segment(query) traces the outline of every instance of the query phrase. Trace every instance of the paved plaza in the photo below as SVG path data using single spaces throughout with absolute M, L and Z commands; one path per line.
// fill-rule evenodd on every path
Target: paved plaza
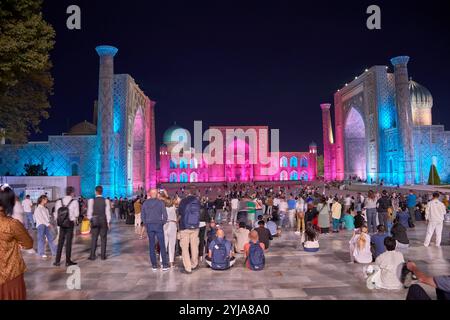
M 351 236 L 351 231 L 321 236 L 320 241 L 321 249 L 319 253 L 311 254 L 299 249 L 299 237 L 292 232 L 285 232 L 280 239 L 272 240 L 272 246 L 267 254 L 266 269 L 261 272 L 252 272 L 243 267 L 244 260 L 241 255 L 232 270 L 221 272 L 213 271 L 203 266 L 191 275 L 180 274 L 181 260 L 177 259 L 177 268 L 164 273 L 161 271 L 153 272 L 149 264 L 148 240 L 139 240 L 134 233 L 134 227 L 115 222 L 108 239 L 108 260 L 103 261 L 99 259 L 93 262 L 88 260 L 90 237 L 76 235 L 72 257 L 81 267 L 81 290 L 68 290 L 65 285 L 69 275 L 64 267 L 54 268 L 51 260 L 45 261 L 35 255 L 23 253 L 29 270 L 25 276 L 29 299 L 37 300 L 46 299 L 92 299 L 96 300 L 165 299 L 224 299 L 243 300 L 266 299 L 344 300 L 352 299 L 373 300 L 378 299 L 401 300 L 406 298 L 406 290 L 391 291 L 381 290 L 372 291 L 366 288 L 363 273 L 363 265 L 349 264 L 348 242 Z M 416 261 L 419 267 L 433 275 L 450 274 L 450 248 L 449 239 L 450 225 L 445 226 L 442 247 L 423 247 L 426 224 L 420 221 L 415 229 L 408 232 L 412 246 L 404 258 Z M 225 226 L 229 238 L 231 229 Z

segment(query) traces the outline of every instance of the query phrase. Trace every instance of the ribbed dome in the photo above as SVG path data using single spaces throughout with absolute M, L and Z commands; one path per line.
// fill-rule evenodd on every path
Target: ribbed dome
M 412 80 L 410 80 L 409 85 L 411 104 L 412 109 L 431 109 L 433 106 L 433 98 L 429 90 L 423 86 L 416 82 Z
M 188 131 L 185 129 L 175 124 L 174 124 L 165 131 L 163 135 L 163 143 L 167 145 L 167 144 L 180 142 L 180 135 L 183 139 L 182 141 L 186 142 L 187 140 L 188 135 Z
M 69 131 L 67 135 L 96 135 L 97 133 L 97 127 L 93 124 L 89 122 L 85 121 L 80 123 L 79 123 L 72 127 Z

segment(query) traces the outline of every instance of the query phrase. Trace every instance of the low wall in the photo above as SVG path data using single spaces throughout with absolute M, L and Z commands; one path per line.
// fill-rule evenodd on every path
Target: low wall
M 33 195 L 37 195 L 41 189 L 42 190 L 42 194 L 47 193 L 50 199 L 51 200 L 55 200 L 64 196 L 66 188 L 70 186 L 74 187 L 76 196 L 80 195 L 82 191 L 80 188 L 80 176 L 42 176 L 37 177 L 19 176 L 2 176 L 0 179 L 0 183 L 7 183 L 13 187 L 18 195 L 24 195 L 21 193 L 26 193 L 26 190 L 32 190 Z M 53 194 L 50 194 L 50 189 Z

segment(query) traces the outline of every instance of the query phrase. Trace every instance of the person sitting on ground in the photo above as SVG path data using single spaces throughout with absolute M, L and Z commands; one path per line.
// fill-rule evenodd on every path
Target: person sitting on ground
M 409 271 L 410 271 L 416 276 L 420 283 L 430 286 L 436 289 L 437 300 L 450 300 L 450 275 L 444 276 L 437 276 L 433 277 L 426 274 L 420 270 L 418 268 L 414 262 L 408 262 L 406 266 Z M 419 284 L 414 284 L 409 288 L 406 300 L 431 300 L 430 296 L 426 292 Z
M 386 251 L 385 244 L 385 239 L 389 236 L 386 232 L 385 227 L 384 225 L 379 225 L 377 228 L 378 232 L 371 237 L 371 242 L 373 250 L 373 256 L 375 260 L 379 255 L 380 255 Z
M 353 216 L 349 213 L 345 213 L 342 219 L 344 227 L 347 230 L 353 231 L 355 228 L 355 220 Z
M 404 259 L 403 254 L 397 251 L 395 251 L 396 247 L 396 240 L 391 237 L 386 237 L 384 240 L 384 244 L 387 251 L 378 256 L 375 262 L 376 265 L 379 269 L 379 274 L 373 278 L 374 286 L 378 289 L 397 290 L 403 288 L 401 280 L 402 269 L 405 262 Z
M 265 227 L 265 222 L 263 221 L 259 221 L 259 225 L 258 228 L 253 229 L 258 233 L 259 241 L 263 243 L 264 243 L 266 250 L 268 250 L 270 245 L 270 241 L 274 239 L 273 238 L 270 230 Z
M 264 269 L 265 264 L 265 258 L 264 254 L 265 248 L 265 244 L 259 241 L 258 231 L 254 230 L 250 232 L 249 237 L 250 241 L 245 244 L 244 248 L 245 264 L 248 269 L 255 271 L 259 271 Z
M 210 267 L 214 270 L 226 270 L 231 268 L 234 264 L 236 260 L 233 255 L 232 246 L 231 242 L 225 239 L 225 235 L 223 229 L 218 229 L 216 233 L 216 238 L 210 243 L 208 255 L 205 259 L 209 267 Z
M 269 220 L 266 224 L 266 228 L 269 230 L 272 237 L 276 237 L 278 234 L 278 228 L 277 224 L 273 220 Z
M 366 225 L 362 225 L 361 230 L 355 230 L 352 238 L 350 241 L 350 248 L 351 262 L 354 262 L 363 264 L 367 264 L 373 261 L 372 253 L 370 249 L 370 245 L 371 241 L 370 236 L 368 233 L 368 228 Z
M 319 243 L 319 235 L 317 231 L 314 228 L 311 222 L 308 222 L 306 226 L 305 231 L 302 235 L 302 239 L 301 241 L 305 252 L 315 252 L 319 251 L 320 246 Z
M 248 239 L 250 231 L 246 228 L 246 226 L 245 222 L 240 222 L 239 224 L 239 228 L 233 231 L 233 237 L 234 251 L 237 253 L 243 253 L 245 245 L 248 243 Z
M 366 221 L 365 221 L 364 217 L 361 212 L 358 212 L 354 218 L 354 225 L 355 229 L 360 229 L 364 224 L 365 226 Z
M 397 217 L 400 223 L 407 229 L 410 227 L 410 214 L 405 204 L 401 204 L 401 210 L 397 213 Z
M 397 250 L 401 250 L 400 251 L 408 249 L 409 245 L 409 239 L 407 234 L 407 230 L 399 221 L 399 219 L 395 219 L 394 224 L 391 230 L 392 237 L 397 241 Z
M 262 214 L 261 216 L 260 214 L 257 218 L 257 220 L 254 225 L 253 227 L 256 228 L 259 226 L 259 221 L 264 221 Z

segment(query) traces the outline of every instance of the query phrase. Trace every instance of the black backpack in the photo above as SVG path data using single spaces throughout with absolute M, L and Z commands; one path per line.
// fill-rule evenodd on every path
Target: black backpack
M 63 204 L 63 200 L 61 198 L 61 207 L 58 209 L 57 214 L 57 224 L 59 227 L 66 228 L 70 228 L 74 226 L 74 222 L 70 220 L 70 216 L 69 207 L 74 200 L 73 198 L 66 206 Z

